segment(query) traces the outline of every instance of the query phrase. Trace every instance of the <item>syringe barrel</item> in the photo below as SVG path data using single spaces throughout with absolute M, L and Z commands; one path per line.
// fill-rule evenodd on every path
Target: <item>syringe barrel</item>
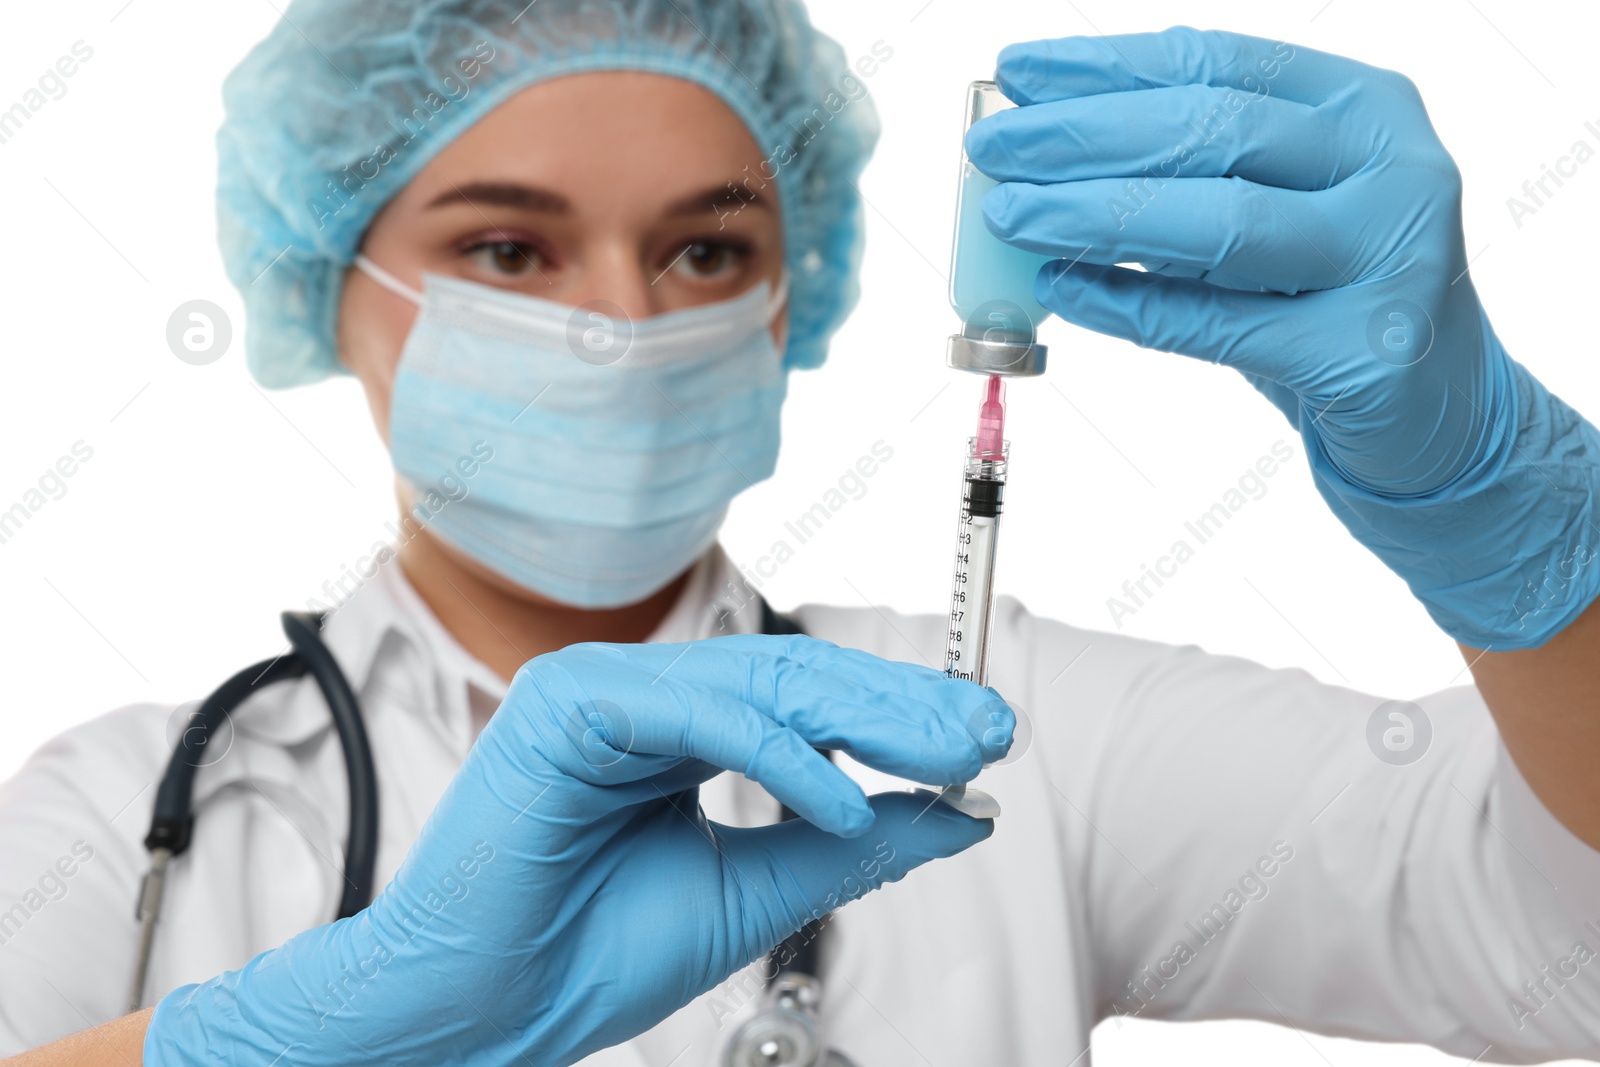
M 963 473 L 961 502 L 950 608 L 945 671 L 950 676 L 986 684 L 990 635 L 993 623 L 994 577 L 997 541 L 1010 444 L 1003 445 L 1000 457 L 978 455 L 976 437 L 968 440 L 968 454 Z

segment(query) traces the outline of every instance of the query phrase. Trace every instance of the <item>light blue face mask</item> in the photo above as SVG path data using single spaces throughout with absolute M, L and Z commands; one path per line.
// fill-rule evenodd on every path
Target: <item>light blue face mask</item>
M 710 547 L 734 495 L 773 473 L 779 445 L 780 409 L 787 390 L 783 358 L 768 329 L 785 300 L 786 284 L 761 283 L 738 298 L 628 322 L 593 311 L 427 272 L 420 294 L 362 256 L 355 263 L 374 280 L 422 307 L 402 352 L 391 397 L 390 442 L 395 469 L 413 488 L 429 487 L 465 460 L 477 468 L 462 497 L 446 501 L 427 521 L 439 538 L 518 585 L 563 603 L 589 608 L 613 607 L 641 601 L 670 582 Z

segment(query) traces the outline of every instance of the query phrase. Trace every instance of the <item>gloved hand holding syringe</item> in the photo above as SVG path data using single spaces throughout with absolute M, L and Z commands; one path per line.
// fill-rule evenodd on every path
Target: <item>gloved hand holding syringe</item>
M 997 184 L 971 164 L 963 147 L 950 276 L 950 300 L 962 323 L 962 331 L 949 337 L 946 360 L 951 367 L 987 375 L 975 435 L 967 440 L 949 614 L 945 674 L 986 685 L 990 635 L 993 619 L 994 573 L 999 524 L 1009 457 L 1009 442 L 1004 439 L 1004 378 L 1039 376 L 1045 369 L 1047 348 L 1037 342 L 1037 328 L 1048 313 L 1033 297 L 1034 281 L 1040 267 L 1051 259 L 1006 244 L 988 232 L 982 213 L 983 195 Z M 1011 105 L 992 81 L 975 81 L 969 87 L 963 134 L 978 120 Z M 999 803 L 982 791 L 956 786 L 943 790 L 940 800 L 974 817 L 992 818 L 999 814 Z

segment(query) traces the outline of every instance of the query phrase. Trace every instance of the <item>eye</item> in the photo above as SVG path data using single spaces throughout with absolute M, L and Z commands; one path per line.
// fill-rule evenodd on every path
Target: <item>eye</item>
M 677 254 L 677 258 L 671 263 L 671 269 L 685 277 L 693 279 L 717 279 L 725 277 L 741 268 L 749 257 L 750 248 L 740 243 L 709 239 L 692 241 Z
M 528 241 L 508 239 L 480 240 L 463 250 L 463 254 L 477 265 L 490 272 L 510 277 L 518 277 L 543 271 L 549 264 L 536 244 Z

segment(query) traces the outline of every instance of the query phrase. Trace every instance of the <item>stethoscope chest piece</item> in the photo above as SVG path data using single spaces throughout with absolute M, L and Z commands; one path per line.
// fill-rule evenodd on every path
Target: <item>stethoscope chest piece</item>
M 725 1067 L 855 1067 L 852 1061 L 841 1053 L 824 1047 L 818 1025 L 821 985 L 816 977 L 803 972 L 780 973 L 763 992 L 763 1001 L 760 1011 L 741 1025 L 730 1040 L 724 1055 Z

